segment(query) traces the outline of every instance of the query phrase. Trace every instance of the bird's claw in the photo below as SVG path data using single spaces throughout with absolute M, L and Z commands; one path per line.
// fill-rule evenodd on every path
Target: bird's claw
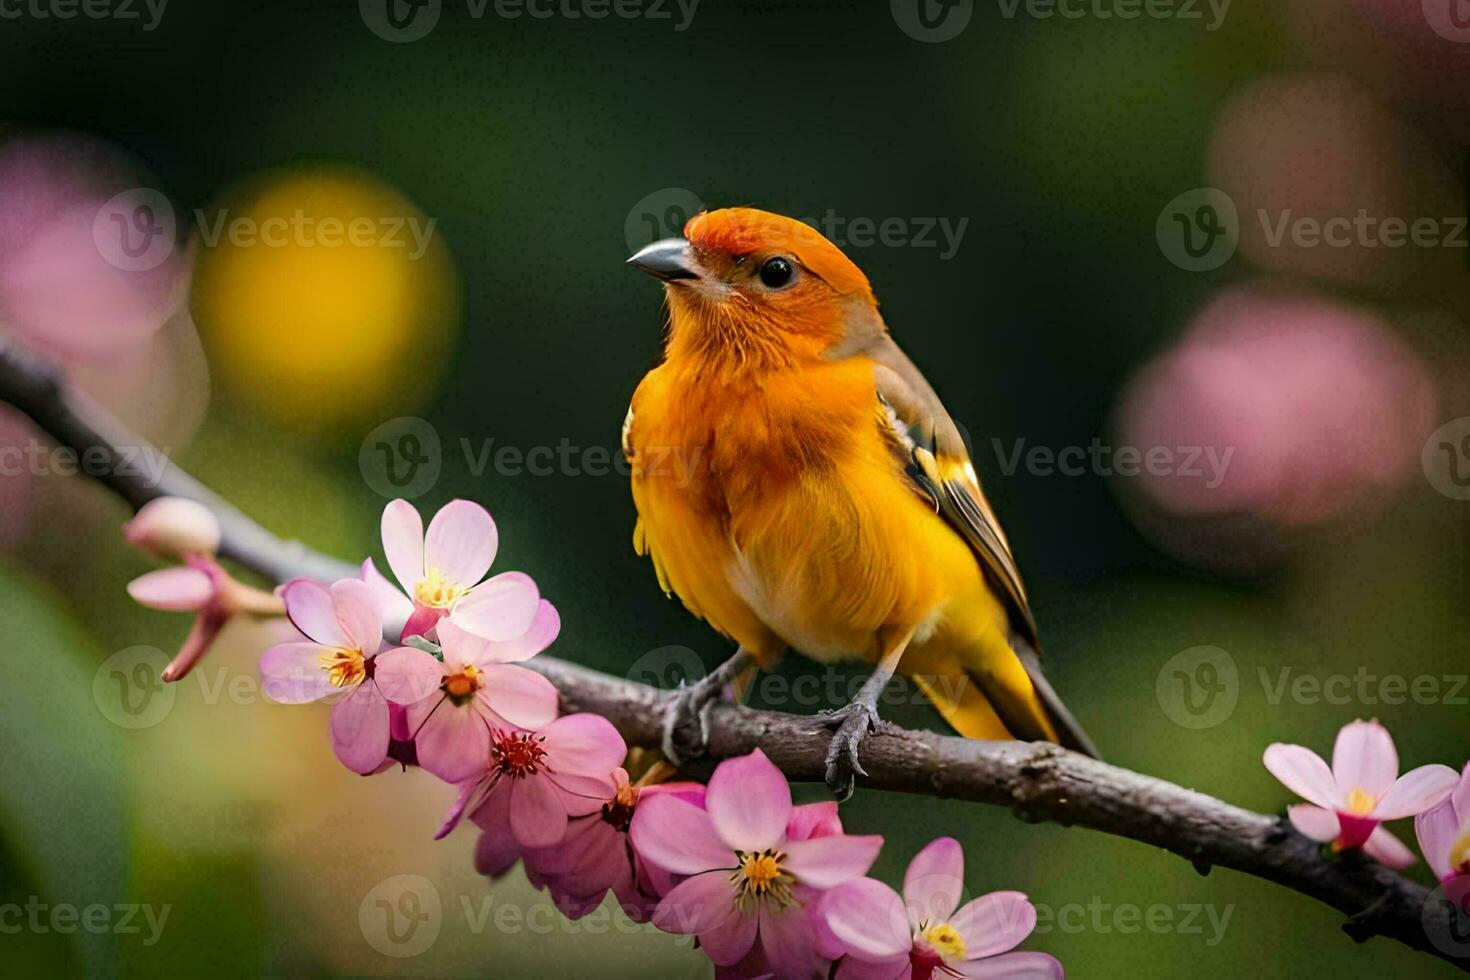
M 821 712 L 821 718 L 824 725 L 835 730 L 826 754 L 826 784 L 839 800 L 847 800 L 853 793 L 855 775 L 867 776 L 859 761 L 859 749 L 869 734 L 877 730 L 879 719 L 876 707 L 860 700 L 856 700 L 840 709 Z
M 719 687 L 697 683 L 677 690 L 663 711 L 661 749 L 666 760 L 677 769 L 685 760 L 685 753 L 678 746 L 680 732 L 689 720 L 698 720 L 699 740 L 693 751 L 696 755 L 702 752 L 708 744 L 711 732 L 709 712 L 719 697 Z

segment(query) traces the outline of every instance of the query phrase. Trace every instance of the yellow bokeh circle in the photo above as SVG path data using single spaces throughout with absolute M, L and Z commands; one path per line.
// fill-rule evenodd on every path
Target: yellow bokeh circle
M 224 389 L 279 424 L 317 435 L 347 434 L 421 406 L 432 395 L 459 322 L 459 288 L 453 262 L 437 224 L 394 187 L 371 173 L 342 164 L 284 169 L 252 179 L 196 215 L 193 244 L 199 255 L 191 304 L 215 377 Z

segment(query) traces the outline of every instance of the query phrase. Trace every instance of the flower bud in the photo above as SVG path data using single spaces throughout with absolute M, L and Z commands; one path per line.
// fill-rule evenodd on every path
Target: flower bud
M 220 544 L 221 530 L 217 519 L 209 509 L 196 501 L 177 497 L 164 497 L 150 501 L 141 508 L 133 519 L 123 524 L 123 533 L 128 542 L 153 556 L 163 559 L 177 559 L 189 554 L 215 554 Z

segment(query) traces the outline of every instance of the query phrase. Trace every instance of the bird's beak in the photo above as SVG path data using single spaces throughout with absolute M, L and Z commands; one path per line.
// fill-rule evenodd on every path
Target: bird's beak
M 666 282 L 684 279 L 699 279 L 699 271 L 691 253 L 688 241 L 682 238 L 670 238 L 655 242 L 643 248 L 627 260 L 627 264 L 640 269 L 657 278 Z

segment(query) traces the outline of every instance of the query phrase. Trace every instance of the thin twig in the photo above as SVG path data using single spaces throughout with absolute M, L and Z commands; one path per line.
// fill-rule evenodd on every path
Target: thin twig
M 1470 954 L 1456 955 L 1456 919 L 1452 905 L 1432 899 L 1429 890 L 1358 854 L 1329 858 L 1318 844 L 1297 833 L 1282 817 L 1254 813 L 1171 783 L 1088 758 L 1047 743 L 985 742 L 885 726 L 862 745 L 863 787 L 1006 806 L 1023 819 L 1080 826 L 1168 849 L 1204 872 L 1218 865 L 1266 879 L 1325 903 L 1348 916 L 1343 929 L 1358 942 L 1375 935 L 1391 937 L 1470 972 Z M 88 399 L 63 383 L 55 369 L 8 347 L 0 346 L 0 399 L 20 409 L 55 440 L 79 453 L 104 454 L 108 463 L 99 479 L 136 508 L 159 495 L 198 499 L 215 510 L 223 529 L 221 554 L 278 582 L 300 575 L 326 580 L 355 575 L 356 567 L 276 537 L 169 462 L 156 479 L 140 468 L 118 468 L 124 454 L 152 449 Z M 791 780 L 823 782 L 829 732 L 811 717 L 720 704 L 709 713 L 710 740 L 706 756 L 688 766 L 694 774 L 707 773 L 717 760 L 761 748 Z M 662 710 L 671 694 L 544 655 L 528 662 L 558 686 L 564 711 L 591 711 L 609 719 L 631 746 L 659 746 Z

